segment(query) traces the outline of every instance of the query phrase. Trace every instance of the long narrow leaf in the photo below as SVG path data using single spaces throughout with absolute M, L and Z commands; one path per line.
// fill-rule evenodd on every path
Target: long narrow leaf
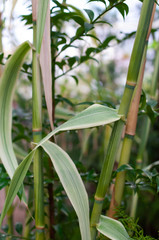
M 2 215 L 0 219 L 0 224 L 13 200 L 18 191 L 21 184 L 30 165 L 35 150 L 40 146 L 42 146 L 52 159 L 55 168 L 58 173 L 60 178 L 69 197 L 72 199 L 71 194 L 67 189 L 66 183 L 66 179 L 61 176 L 63 169 L 70 174 L 72 173 L 78 176 L 76 180 L 79 188 L 76 189 L 77 192 L 80 189 L 81 194 L 82 194 L 84 199 L 83 206 L 84 207 L 81 214 L 76 203 L 75 204 L 76 200 L 71 200 L 72 203 L 76 211 L 79 218 L 80 228 L 83 229 L 85 228 L 82 233 L 83 239 L 89 240 L 88 231 L 88 211 L 87 195 L 82 185 L 83 184 L 75 167 L 68 155 L 61 149 L 54 144 L 47 141 L 50 137 L 59 132 L 62 131 L 87 128 L 103 125 L 119 120 L 121 116 L 117 114 L 116 110 L 100 105 L 94 104 L 72 118 L 53 131 L 40 141 L 30 154 L 26 156 L 22 162 L 17 169 L 15 173 L 9 189 L 4 209 L 3 210 Z M 84 226 L 81 219 L 83 219 L 83 212 L 85 210 L 85 221 L 86 226 Z M 69 181 L 74 182 L 74 180 L 70 177 L 73 175 L 69 175 Z M 83 201 L 81 197 L 79 202 Z M 72 169 L 70 173 L 69 168 Z M 17 183 L 17 189 L 15 187 Z M 72 186 L 70 190 L 72 192 Z M 62 161 L 60 163 L 59 159 Z M 21 174 L 23 176 L 20 178 Z M 11 133 L 11 128 L 10 131 Z M 58 164 L 59 161 L 59 166 Z
M 99 224 L 97 226 L 97 230 L 105 236 L 111 239 L 112 240 L 129 240 L 131 239 L 125 229 L 123 225 L 118 221 L 114 219 L 104 216 L 101 215 L 100 217 Z
M 16 170 L 11 182 L 10 186 L 8 190 L 7 196 L 5 202 L 5 204 L 2 211 L 0 218 L 0 227 L 1 225 L 3 220 L 12 203 L 22 184 L 28 170 L 32 161 L 33 157 L 35 153 L 34 149 L 33 151 L 29 153 L 26 157 L 21 163 Z
M 38 54 L 40 54 L 41 47 L 43 36 L 45 25 L 47 12 L 49 0 L 41 0 L 39 1 L 38 2 L 38 12 L 37 27 L 37 35 L 36 40 L 37 38 L 36 49 Z
M 46 152 L 47 152 L 51 159 L 56 171 L 65 190 L 77 214 L 79 221 L 80 228 L 81 232 L 82 240 L 90 240 L 90 233 L 89 214 L 89 210 L 88 197 L 84 186 L 81 178 L 73 162 L 68 155 L 68 154 L 55 144 L 48 141 L 44 143 L 43 142 L 42 146 Z
M 50 4 L 48 4 L 48 8 L 47 12 L 45 25 L 43 37 L 40 54 L 40 64 L 41 68 L 42 76 L 43 83 L 45 96 L 48 112 L 50 123 L 52 130 L 53 130 L 52 110 L 52 77 L 51 58 L 51 49 L 50 30 Z
M 1 115 L 0 120 L 0 157 L 11 179 L 18 165 L 13 149 L 11 137 L 12 113 L 12 103 L 14 91 L 16 83 L 17 76 L 24 58 L 30 49 L 31 47 L 29 43 L 30 42 L 25 42 L 19 46 L 15 52 L 9 59 L 6 64 L 5 67 L 0 84 L 0 111 Z
M 39 146 L 46 141 L 52 136 L 62 131 L 73 130 L 83 129 L 88 128 L 99 126 L 111 123 L 117 121 L 121 118 L 121 115 L 118 115 L 116 110 L 102 105 L 96 104 L 94 104 L 83 111 L 79 113 L 63 124 L 61 125 L 50 133 L 44 138 L 39 142 L 38 146 Z

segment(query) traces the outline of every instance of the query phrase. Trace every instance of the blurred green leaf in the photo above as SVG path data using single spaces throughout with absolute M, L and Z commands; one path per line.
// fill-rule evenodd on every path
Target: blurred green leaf
M 15 228 L 18 234 L 22 235 L 23 230 L 23 226 L 22 223 L 18 222 L 17 222 L 15 226 Z
M 157 189 L 157 193 L 159 193 L 159 176 L 157 176 L 156 179 Z
M 104 0 L 89 0 L 88 3 L 91 2 L 101 2 L 105 4 L 103 5 L 106 5 L 106 1 Z
M 117 221 L 117 220 L 104 216 L 101 215 L 99 220 L 99 224 L 97 226 L 97 230 L 105 236 L 112 240 L 129 240 L 131 239 L 128 234 L 121 222 Z
M 84 32 L 86 33 L 91 30 L 93 29 L 94 25 L 86 22 L 84 24 Z
M 129 8 L 127 4 L 123 3 L 122 4 L 115 6 L 121 14 L 125 20 L 125 17 L 128 13 L 129 12 Z
M 75 81 L 78 86 L 78 84 L 79 80 L 78 80 L 77 76 L 73 75 L 70 76 L 75 80 Z
M 11 179 L 18 165 L 17 160 L 14 153 L 13 148 L 11 135 L 12 115 L 12 103 L 14 91 L 18 74 L 23 61 L 26 55 L 31 48 L 30 43 L 28 42 L 24 42 L 24 43 L 20 45 L 14 53 L 8 60 L 5 66 L 5 68 L 1 79 L 0 86 L 0 110 L 1 114 L 0 123 L 0 150 L 1 148 L 0 155 L 1 159 Z
M 22 185 L 24 179 L 26 175 L 32 161 L 33 157 L 35 153 L 35 149 L 34 151 L 30 152 L 21 163 L 16 170 L 14 174 L 10 185 L 8 190 L 4 206 L 1 213 L 0 220 L 0 227 L 1 225 L 3 220 L 13 201 L 20 188 Z
M 93 21 L 94 17 L 94 12 L 92 10 L 88 9 L 84 9 L 88 16 L 91 22 Z
M 81 232 L 82 240 L 91 240 L 90 233 L 89 213 L 89 209 L 88 196 L 81 178 L 73 162 L 64 150 L 63 150 L 55 144 L 51 142 L 47 141 L 48 142 L 45 142 L 41 145 L 50 157 L 57 173 L 64 188 L 77 214 L 79 221 L 80 228 Z

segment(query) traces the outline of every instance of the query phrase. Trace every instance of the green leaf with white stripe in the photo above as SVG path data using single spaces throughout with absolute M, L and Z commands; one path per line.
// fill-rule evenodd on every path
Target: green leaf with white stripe
M 0 111 L 1 115 L 0 120 L 0 156 L 1 160 L 3 163 L 6 170 L 11 178 L 12 178 L 13 175 L 18 165 L 17 160 L 14 153 L 13 148 L 11 136 L 12 116 L 12 103 L 14 91 L 16 85 L 16 81 L 20 68 L 25 57 L 31 47 L 29 42 L 24 42 L 24 43 L 20 45 L 14 53 L 8 60 L 5 66 L 5 67 L 0 83 Z
M 129 240 L 131 239 L 128 234 L 121 222 L 118 221 L 114 219 L 104 216 L 101 215 L 100 217 L 99 224 L 97 226 L 97 230 L 105 236 L 112 240 Z
M 68 120 L 68 121 L 61 125 L 50 133 L 44 138 L 39 142 L 38 146 L 39 146 L 44 142 L 50 138 L 52 136 L 62 131 L 83 129 L 95 127 L 111 123 L 119 120 L 122 116 L 118 114 L 116 110 L 99 104 L 93 104 L 93 105 L 89 107 L 83 111 L 79 113 L 75 116 Z
M 60 148 L 60 147 L 53 143 L 49 141 L 42 143 L 42 146 L 45 151 L 50 157 L 56 171 L 65 190 L 78 216 L 82 240 L 90 240 L 90 230 L 89 213 L 89 209 L 88 196 L 81 178 L 73 162 L 66 152 Z
M 48 7 L 49 0 L 41 0 L 39 1 L 38 2 L 38 10 L 37 19 L 38 17 L 37 22 L 37 35 L 36 40 L 37 38 L 36 47 L 37 53 L 41 54 L 40 53 L 42 42 L 43 36 L 46 20 L 47 11 Z
M 16 170 L 13 177 L 9 188 L 7 194 L 5 202 L 3 209 L 1 213 L 0 220 L 0 227 L 2 223 L 2 222 L 10 207 L 15 197 L 19 190 L 22 185 L 24 179 L 26 175 L 32 161 L 33 157 L 35 153 L 35 150 L 34 150 L 30 152 L 21 163 Z
M 59 127 L 60 131 L 69 130 L 74 130 L 88 128 L 99 126 L 111 123 L 116 121 L 120 119 L 121 117 L 117 112 L 116 110 L 102 105 L 96 104 L 94 104 L 70 119 L 70 120 L 63 124 Z

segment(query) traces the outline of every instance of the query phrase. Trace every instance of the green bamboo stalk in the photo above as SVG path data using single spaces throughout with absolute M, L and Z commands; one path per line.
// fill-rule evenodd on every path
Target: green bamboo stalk
M 145 66 L 147 49 L 147 44 L 145 47 L 145 51 L 143 55 L 143 57 L 141 69 L 139 79 L 139 81 L 136 88 L 133 99 L 128 116 L 126 128 L 125 136 L 122 149 L 119 163 L 118 167 L 119 167 L 125 164 L 128 164 L 130 156 L 133 140 L 134 136 L 135 136 L 137 120 L 138 111 L 140 99 L 142 87 L 143 78 Z M 115 193 L 114 204 L 117 206 L 120 206 L 123 194 L 125 183 L 125 171 L 123 172 L 119 172 L 116 177 L 115 184 Z M 115 206 L 113 207 L 114 209 L 115 207 Z
M 34 161 L 33 169 L 34 173 L 34 183 L 35 215 L 36 239 L 37 240 L 44 240 L 45 238 L 44 229 L 45 225 L 44 218 L 44 200 L 43 179 L 43 164 L 42 160 L 41 155 L 42 154 L 41 149 L 38 149 L 35 154 Z M 33 66 L 32 71 L 33 73 L 32 84 L 33 98 L 32 96 L 33 102 L 33 123 L 32 121 L 33 129 L 33 140 L 36 144 L 37 143 L 42 139 L 42 100 L 41 81 L 41 77 L 39 61 L 38 56 L 35 49 L 34 51 L 33 49 Z M 36 24 L 36 20 L 34 20 L 33 23 L 33 44 L 36 50 L 36 33 L 37 29 Z
M 127 116 L 133 93 L 138 79 L 141 62 L 143 54 L 145 47 L 149 26 L 151 21 L 151 17 L 154 5 L 154 1 L 148 0 L 143 2 L 138 28 L 132 53 L 129 66 L 126 85 L 118 113 L 122 115 L 125 119 Z M 95 196 L 95 200 L 92 213 L 91 220 L 91 236 L 92 240 L 96 240 L 96 226 L 99 221 L 99 219 L 102 209 L 103 201 L 109 185 L 113 167 L 120 141 L 123 129 L 125 123 L 124 120 L 119 120 L 114 126 L 109 144 L 107 154 L 105 159 L 103 165 L 97 189 Z

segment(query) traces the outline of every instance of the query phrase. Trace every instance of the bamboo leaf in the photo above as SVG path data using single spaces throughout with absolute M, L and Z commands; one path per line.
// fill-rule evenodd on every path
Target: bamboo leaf
M 6 170 L 11 178 L 12 178 L 13 175 L 18 165 L 17 160 L 14 153 L 13 148 L 11 137 L 12 114 L 12 103 L 14 91 L 16 83 L 17 76 L 21 66 L 24 58 L 30 49 L 31 47 L 29 42 L 25 42 L 19 46 L 15 52 L 9 59 L 6 64 L 5 67 L 1 80 L 0 85 L 0 111 L 1 115 L 0 122 L 0 156 Z
M 123 225 L 118 221 L 114 219 L 104 216 L 101 215 L 100 217 L 99 224 L 97 226 L 97 230 L 105 236 L 111 239 L 112 240 L 129 240 L 131 239 L 125 229 Z
M 90 237 L 89 210 L 88 196 L 81 178 L 73 162 L 70 158 L 67 153 L 55 144 L 51 142 L 47 141 L 41 145 L 50 157 L 57 173 L 64 188 L 78 216 L 82 240 L 88 240 L 92 239 Z
M 37 35 L 36 40 L 37 38 L 36 47 L 37 53 L 41 54 L 40 53 L 41 47 L 43 36 L 45 25 L 46 19 L 48 8 L 48 6 L 49 0 L 42 0 L 38 1 L 38 11 L 37 28 Z
M 40 54 L 40 63 L 42 75 L 43 82 L 45 95 L 46 103 L 47 106 L 50 123 L 52 130 L 53 130 L 52 110 L 52 79 L 51 54 L 51 50 L 50 31 L 50 4 L 48 4 L 48 8 L 46 18 L 42 43 Z
M 111 123 L 116 121 L 120 119 L 122 115 L 118 115 L 116 110 L 99 104 L 93 104 L 93 105 L 89 107 L 83 111 L 79 113 L 68 121 L 61 125 L 58 129 L 58 130 L 63 131 L 70 130 L 74 130 L 87 128 L 99 126 Z
M 1 225 L 3 220 L 13 201 L 21 186 L 28 170 L 32 161 L 33 157 L 35 153 L 34 149 L 33 151 L 29 153 L 26 157 L 21 163 L 16 170 L 13 177 L 9 188 L 7 194 L 5 202 L 0 218 L 0 227 Z
M 83 129 L 88 128 L 95 127 L 111 123 L 119 120 L 122 116 L 117 114 L 117 111 L 114 109 L 98 104 L 93 104 L 93 105 L 89 107 L 83 111 L 79 113 L 75 116 L 68 120 L 68 121 L 61 125 L 50 133 L 44 138 L 41 140 L 37 146 L 38 147 L 39 146 L 50 138 L 54 135 L 62 131 L 73 130 Z

